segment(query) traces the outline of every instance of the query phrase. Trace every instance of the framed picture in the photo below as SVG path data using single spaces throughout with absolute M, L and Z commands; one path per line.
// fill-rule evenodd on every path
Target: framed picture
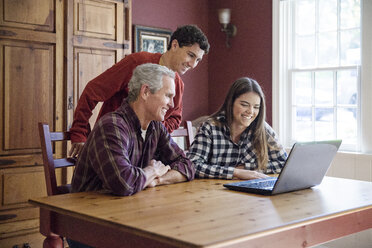
M 135 40 L 134 38 L 135 45 L 134 43 L 135 52 L 145 51 L 153 53 L 165 53 L 167 50 L 167 48 L 172 32 L 171 30 L 167 29 L 158 28 L 142 26 L 138 25 L 134 25 L 134 34 Z

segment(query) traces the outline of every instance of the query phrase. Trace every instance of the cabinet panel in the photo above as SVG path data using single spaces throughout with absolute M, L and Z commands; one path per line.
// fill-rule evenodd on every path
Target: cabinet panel
M 44 172 L 42 167 L 31 167 L 29 168 L 22 168 L 2 170 L 1 172 L 2 180 L 2 196 L 3 194 L 1 207 L 9 208 L 10 207 L 16 207 L 20 204 L 27 204 L 28 200 L 33 197 L 39 197 L 46 196 L 46 188 L 45 183 Z
M 3 248 L 13 248 L 17 246 L 20 248 L 27 244 L 31 247 L 42 247 L 43 241 L 45 237 L 40 234 L 38 230 L 34 230 L 31 232 L 27 233 L 23 235 L 13 237 L 0 240 L 0 247 Z
M 16 222 L 20 222 L 24 220 L 34 219 L 38 219 L 39 217 L 39 208 L 37 207 L 30 207 L 28 208 L 16 209 L 12 209 L 4 210 L 0 212 L 0 226 L 4 225 L 3 224 L 16 221 Z
M 19 230 L 34 230 L 38 228 L 39 226 L 39 219 L 29 219 L 31 220 L 27 220 L 20 222 L 11 222 L 0 225 L 0 239 L 9 237 L 14 236 L 15 233 L 19 232 Z
M 74 35 L 79 35 L 91 37 L 102 38 L 114 40 L 115 38 L 116 4 L 112 2 L 83 1 L 79 0 L 75 2 L 74 11 L 74 20 L 76 20 L 74 24 Z
M 53 125 L 53 109 L 55 109 L 53 91 L 54 93 L 54 46 L 39 44 L 28 42 L 8 42 L 4 41 L 0 43 L 2 50 L 1 57 L 4 62 L 3 66 L 1 67 L 3 76 L 3 85 L 1 85 L 1 94 L 4 100 L 4 104 L 2 116 L 4 116 L 3 128 L 0 136 L 2 141 L 0 154 L 8 154 L 25 153 L 39 150 L 40 145 L 37 126 L 37 121 L 45 121 Z
M 74 98 L 76 102 L 80 96 L 88 82 L 112 66 L 115 62 L 116 54 L 116 50 L 110 51 L 101 50 L 95 49 L 94 50 L 86 48 L 75 48 L 74 61 L 75 80 L 74 84 L 78 88 L 74 91 L 75 93 Z M 98 103 L 95 109 L 94 109 L 92 117 L 90 119 L 90 126 L 93 128 L 100 110 L 102 103 Z
M 30 243 L 31 241 L 30 239 L 26 238 L 28 233 L 37 233 L 39 225 L 39 208 L 33 207 L 29 208 L 16 209 L 1 211 L 0 214 L 0 247 L 9 247 L 4 245 L 6 244 L 10 247 L 14 247 L 12 246 L 20 243 L 23 247 L 23 243 Z M 41 242 L 41 235 L 36 235 L 40 240 Z M 39 245 L 35 245 L 35 247 L 42 247 Z
M 3 11 L 0 11 L 0 25 L 11 27 L 15 27 L 34 30 L 52 31 L 54 30 L 55 8 L 54 1 L 46 0 L 24 0 L 20 1 L 8 0 L 0 1 L 0 6 Z

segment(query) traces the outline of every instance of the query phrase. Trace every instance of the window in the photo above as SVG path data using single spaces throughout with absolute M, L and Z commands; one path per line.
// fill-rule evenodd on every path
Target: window
M 371 17 L 364 15 L 372 6 L 371 1 L 355 0 L 283 0 L 279 3 L 274 0 L 273 13 L 273 105 L 273 126 L 279 133 L 284 143 L 289 146 L 296 141 L 305 141 L 331 139 L 343 139 L 342 149 L 352 151 L 364 151 L 372 149 L 372 145 L 365 141 L 365 137 L 371 137 L 371 131 L 364 127 L 372 125 L 371 116 L 366 109 L 370 100 L 363 100 L 363 96 L 370 96 L 362 91 L 371 89 L 371 73 L 363 67 L 370 67 L 372 57 L 371 52 L 367 53 L 372 48 L 371 31 L 365 30 L 371 21 Z

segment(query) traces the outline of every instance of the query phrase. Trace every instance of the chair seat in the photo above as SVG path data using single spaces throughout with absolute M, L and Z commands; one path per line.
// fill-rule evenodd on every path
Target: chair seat
M 70 193 L 71 191 L 71 184 L 67 184 L 58 186 L 57 187 L 58 194 L 63 194 Z

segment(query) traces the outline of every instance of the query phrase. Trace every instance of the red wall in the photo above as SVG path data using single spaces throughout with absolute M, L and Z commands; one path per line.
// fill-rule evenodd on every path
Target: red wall
M 260 83 L 266 95 L 267 119 L 271 124 L 272 56 L 272 0 L 150 0 L 133 0 L 132 4 L 133 10 L 132 14 L 133 24 L 165 28 L 175 30 L 178 26 L 188 24 L 196 24 L 205 32 L 211 45 L 210 53 L 204 57 L 198 67 L 181 76 L 185 84 L 184 103 L 184 119 L 194 119 L 202 115 L 211 114 L 221 105 L 230 86 L 238 78 L 244 76 L 252 77 Z M 231 22 L 237 26 L 238 30 L 237 36 L 231 39 L 231 49 L 225 47 L 225 34 L 220 31 L 217 14 L 217 9 L 226 7 L 232 8 Z
M 213 43 L 213 48 L 210 53 L 208 66 L 209 74 L 209 112 L 215 112 L 223 102 L 225 96 L 231 84 L 237 79 L 241 77 L 246 76 L 256 79 L 263 89 L 266 97 L 267 113 L 267 119 L 271 124 L 272 72 L 272 0 L 211 0 L 209 3 L 209 38 Z M 231 48 L 227 48 L 225 44 L 225 34 L 219 31 L 221 27 L 218 21 L 216 11 L 220 8 L 231 8 L 231 22 L 237 26 L 237 35 L 230 40 Z

